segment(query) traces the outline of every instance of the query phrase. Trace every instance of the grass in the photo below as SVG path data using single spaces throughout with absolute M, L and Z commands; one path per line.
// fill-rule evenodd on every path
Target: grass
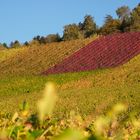
M 54 84 L 49 83 L 45 85 L 45 90 L 43 91 L 43 95 L 38 102 L 38 107 L 36 113 L 32 114 L 33 113 L 29 110 L 29 106 L 27 102 L 23 102 L 20 106 L 20 111 L 16 112 L 12 117 L 10 114 L 3 113 L 5 114 L 0 114 L 0 139 L 6 139 L 4 140 L 13 139 L 30 139 L 34 140 L 39 139 L 45 140 L 43 139 L 63 140 L 74 139 L 79 140 L 83 139 L 84 140 L 96 140 L 94 139 L 100 140 L 107 139 L 105 140 L 114 139 L 139 139 L 140 135 L 139 131 L 140 129 L 140 125 L 139 127 L 140 122 L 139 118 L 135 117 L 134 115 L 129 117 L 127 120 L 125 113 L 130 110 L 126 105 L 118 103 L 109 110 L 105 115 L 99 116 L 95 118 L 91 117 L 82 117 L 76 112 L 72 111 L 65 116 L 60 118 L 51 116 L 57 101 L 57 96 Z
M 107 111 L 113 105 L 118 102 L 122 102 L 128 105 L 130 110 L 139 111 L 140 104 L 139 99 L 140 101 L 140 95 L 139 97 L 140 91 L 140 55 L 139 55 L 126 64 L 122 66 L 114 68 L 109 69 L 105 69 L 87 72 L 71 73 L 55 75 L 44 76 L 26 75 L 20 76 L 22 75 L 16 76 L 1 76 L 0 83 L 0 109 L 3 111 L 13 112 L 17 110 L 18 106 L 23 100 L 27 100 L 32 107 L 34 112 L 36 105 L 36 101 L 40 98 L 42 89 L 44 89 L 44 86 L 47 81 L 51 81 L 57 84 L 58 88 L 58 92 L 59 98 L 58 103 L 55 109 L 55 115 L 63 116 L 64 115 L 71 110 L 77 110 L 80 114 L 85 115 L 89 115 L 93 114 L 96 115 L 101 114 Z

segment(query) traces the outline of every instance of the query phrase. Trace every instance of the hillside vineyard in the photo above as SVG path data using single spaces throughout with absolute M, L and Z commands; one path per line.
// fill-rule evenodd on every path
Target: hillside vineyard
M 104 36 L 97 39 L 88 45 L 76 52 L 72 55 L 65 59 L 60 63 L 48 69 L 48 70 L 44 72 L 42 73 L 47 75 L 50 74 L 54 74 L 71 72 L 88 71 L 98 69 L 114 67 L 125 63 L 129 61 L 130 59 L 139 54 L 140 54 L 140 32 L 134 32 L 130 33 L 126 33 L 120 34 L 122 33 L 112 35 Z

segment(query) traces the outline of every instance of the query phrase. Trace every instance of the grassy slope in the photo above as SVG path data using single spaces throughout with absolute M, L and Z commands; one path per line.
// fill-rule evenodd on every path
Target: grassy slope
M 0 76 L 5 75 L 10 75 L 8 74 L 17 75 L 23 75 L 23 74 L 27 75 L 34 74 L 38 74 L 50 67 L 61 61 L 65 58 L 73 53 L 79 49 L 83 47 L 96 38 L 94 37 L 92 38 L 81 40 L 77 40 L 64 42 L 47 44 L 48 45 L 42 46 L 27 47 L 16 49 L 7 50 L 3 51 L 0 51 Z
M 44 85 L 47 81 L 53 81 L 58 84 L 59 93 L 59 99 L 58 103 L 56 107 L 56 114 L 63 114 L 68 111 L 73 110 L 78 110 L 82 114 L 90 114 L 94 112 L 97 114 L 102 112 L 109 108 L 113 104 L 120 102 L 124 102 L 128 104 L 131 108 L 137 110 L 140 106 L 140 101 L 139 103 L 140 98 L 139 93 L 140 95 L 140 55 L 133 59 L 128 63 L 122 66 L 115 68 L 103 70 L 99 70 L 88 72 L 74 73 L 70 74 L 52 75 L 46 77 L 38 76 L 21 76 L 5 77 L 1 77 L 0 84 L 0 109 L 4 111 L 12 111 L 12 112 L 18 108 L 18 104 L 22 102 L 21 101 L 26 99 L 31 105 L 34 110 L 37 99 L 40 97 L 41 93 L 40 91 L 43 89 Z

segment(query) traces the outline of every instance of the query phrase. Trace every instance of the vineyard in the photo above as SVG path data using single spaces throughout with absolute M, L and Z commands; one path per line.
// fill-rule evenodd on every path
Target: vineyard
M 16 74 L 17 75 L 21 75 L 25 74 L 26 75 L 35 74 L 35 75 L 39 74 L 47 68 L 47 69 L 62 61 L 62 60 L 66 58 L 72 54 L 76 51 L 88 44 L 97 38 L 97 36 L 94 36 L 94 37 L 86 39 L 82 39 L 70 41 L 65 41 L 58 43 L 49 43 L 45 45 L 35 45 L 31 47 L 24 47 L 13 49 L 0 50 L 0 76 L 7 75 L 12 75 Z
M 65 59 L 60 63 L 55 65 L 55 66 L 50 68 L 42 74 L 53 74 L 69 72 L 88 71 L 90 70 L 106 68 L 113 67 L 123 64 L 127 62 L 132 58 L 140 53 L 140 33 L 138 32 L 136 33 L 128 33 L 111 35 L 103 37 L 101 37 L 97 39 L 88 45 L 76 52 L 72 55 Z

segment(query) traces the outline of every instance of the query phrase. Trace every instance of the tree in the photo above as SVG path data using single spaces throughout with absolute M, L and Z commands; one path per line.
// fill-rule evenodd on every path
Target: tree
M 40 46 L 40 42 L 37 40 L 33 40 L 35 39 L 31 40 L 29 43 L 29 46 L 33 47 L 38 46 Z
M 17 39 L 15 42 L 11 42 L 10 47 L 13 48 L 17 48 L 21 46 L 21 45 Z
M 24 44 L 25 46 L 29 46 L 30 45 L 28 41 L 27 40 Z
M 127 6 L 123 6 L 121 7 L 116 10 L 116 14 L 118 15 L 120 22 L 120 28 L 121 32 L 125 32 L 130 30 L 131 21 L 130 14 L 131 12 L 129 7 Z
M 8 49 L 8 47 L 6 43 L 0 43 L 0 50 L 7 49 Z
M 38 35 L 34 37 L 33 40 L 33 45 L 34 43 L 37 44 L 46 44 L 47 42 L 46 43 L 46 38 L 43 36 Z
M 130 30 L 133 31 L 140 31 L 140 4 L 138 4 L 138 6 L 132 10 L 131 17 L 131 25 Z
M 61 38 L 59 34 L 58 33 L 56 34 L 51 34 L 46 37 L 46 42 L 48 43 L 57 42 L 61 41 Z M 43 39 L 42 40 L 43 42 Z
M 0 44 L 5 48 L 8 48 L 8 45 L 5 43 Z
M 46 38 L 47 37 L 42 36 L 41 38 L 40 36 L 39 43 L 42 44 L 46 44 L 47 43 Z
M 69 40 L 73 40 L 81 38 L 81 35 L 79 27 L 75 24 L 71 24 L 64 26 L 63 39 L 64 41 Z
M 50 34 L 46 37 L 42 36 L 39 36 L 39 35 L 33 38 L 33 41 L 35 41 L 39 43 L 40 44 L 44 44 L 48 43 L 57 42 L 61 41 L 61 38 L 59 34 Z
M 126 20 L 124 19 L 130 17 L 130 12 L 131 14 L 130 9 L 128 6 L 123 6 L 119 8 L 116 10 L 116 13 L 121 21 Z
M 90 37 L 92 34 L 96 33 L 96 23 L 94 21 L 93 17 L 90 15 L 86 15 L 84 18 L 83 26 L 82 29 L 84 32 L 85 38 Z
M 41 37 L 38 35 L 34 37 L 33 40 L 35 40 L 39 41 Z
M 120 28 L 121 32 L 126 32 L 130 31 L 131 22 L 131 18 L 129 17 L 127 18 L 121 22 Z
M 114 18 L 110 15 L 107 15 L 105 19 L 105 23 L 104 24 L 101 28 L 101 33 L 105 35 L 109 34 L 116 33 L 120 32 L 120 21 L 117 19 L 112 19 Z
M 34 41 L 40 43 L 40 41 L 41 37 L 38 35 L 34 37 L 33 40 Z
M 80 30 L 83 30 L 83 23 L 81 22 L 79 22 L 78 26 Z

